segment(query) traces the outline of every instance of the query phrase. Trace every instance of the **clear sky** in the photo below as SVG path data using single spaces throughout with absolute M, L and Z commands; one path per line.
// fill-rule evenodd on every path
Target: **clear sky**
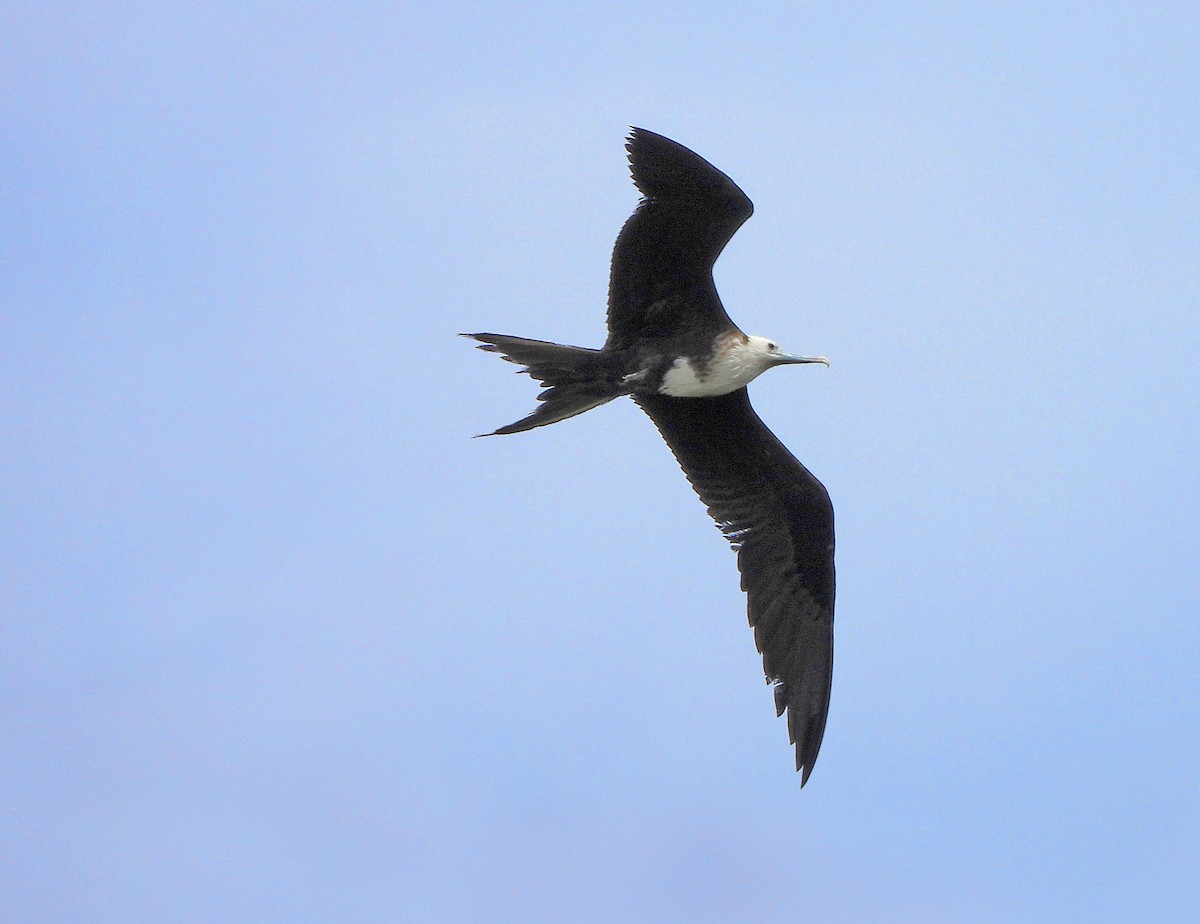
M 1189 922 L 1200 919 L 1200 63 L 1200 11 L 1191 3 L 241 4 L 7 4 L 0 18 L 0 918 L 15 922 L 906 922 Z M 743 328 L 833 363 L 775 370 L 750 387 L 760 415 L 829 488 L 837 511 L 839 576 L 834 697 L 821 759 L 803 792 L 748 629 L 733 557 L 648 421 L 626 400 L 527 435 L 471 440 L 532 410 L 536 385 L 454 335 L 480 329 L 599 346 L 612 239 L 637 200 L 624 163 L 623 135 L 632 123 L 675 137 L 734 177 L 758 208 L 717 265 L 717 284 Z

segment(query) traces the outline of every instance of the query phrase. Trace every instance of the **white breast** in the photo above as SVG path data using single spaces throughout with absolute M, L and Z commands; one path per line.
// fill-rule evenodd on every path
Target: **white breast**
M 711 361 L 703 374 L 699 373 L 690 360 L 684 357 L 678 357 L 664 375 L 659 387 L 659 393 L 675 397 L 694 397 L 717 396 L 729 393 L 743 387 L 760 374 L 766 367 L 755 351 L 735 347 L 724 351 Z

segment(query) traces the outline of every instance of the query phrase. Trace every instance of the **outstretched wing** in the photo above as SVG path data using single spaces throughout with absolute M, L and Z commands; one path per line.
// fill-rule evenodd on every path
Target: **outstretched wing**
M 732 180 L 692 151 L 666 137 L 634 127 L 626 143 L 633 179 L 644 198 L 620 231 L 614 250 L 610 278 L 608 315 L 609 339 L 605 349 L 625 349 L 635 341 L 684 330 L 716 334 L 734 327 L 723 308 L 712 280 L 712 266 L 728 241 L 753 212 L 752 202 Z
M 768 680 L 774 684 L 777 714 L 787 711 L 789 736 L 796 749 L 797 769 L 802 771 L 802 784 L 807 781 L 821 745 L 830 699 L 833 651 L 834 567 L 833 509 L 826 489 L 778 440 L 755 413 L 744 388 L 723 396 L 696 399 L 640 394 L 634 398 L 654 422 L 708 510 L 737 551 L 743 589 L 748 594 L 748 615 Z

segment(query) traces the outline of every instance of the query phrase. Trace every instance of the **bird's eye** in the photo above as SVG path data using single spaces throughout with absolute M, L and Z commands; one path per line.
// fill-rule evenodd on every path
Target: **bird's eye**
M 768 343 L 767 347 L 769 351 L 775 352 L 779 349 L 778 345 L 774 343 Z

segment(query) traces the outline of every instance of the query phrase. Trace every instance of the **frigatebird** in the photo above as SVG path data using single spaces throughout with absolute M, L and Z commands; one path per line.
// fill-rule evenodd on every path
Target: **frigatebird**
M 778 716 L 785 712 L 802 786 L 808 781 L 822 741 L 830 697 L 833 653 L 834 563 L 833 509 L 826 489 L 765 426 L 750 404 L 746 385 L 765 370 L 782 364 L 826 363 L 827 359 L 784 353 L 773 339 L 745 335 L 728 316 L 716 290 L 711 269 L 727 242 L 753 212 L 752 202 L 732 180 L 688 148 L 653 132 L 633 127 L 626 142 L 633 181 L 643 197 L 619 233 L 612 258 L 607 314 L 608 338 L 600 350 L 490 333 L 465 334 L 524 370 L 542 385 L 538 408 L 525 418 L 484 435 L 510 434 L 561 421 L 626 394 L 631 397 L 653 421 L 708 511 L 737 553 L 750 622 L 768 683 L 773 683 Z

